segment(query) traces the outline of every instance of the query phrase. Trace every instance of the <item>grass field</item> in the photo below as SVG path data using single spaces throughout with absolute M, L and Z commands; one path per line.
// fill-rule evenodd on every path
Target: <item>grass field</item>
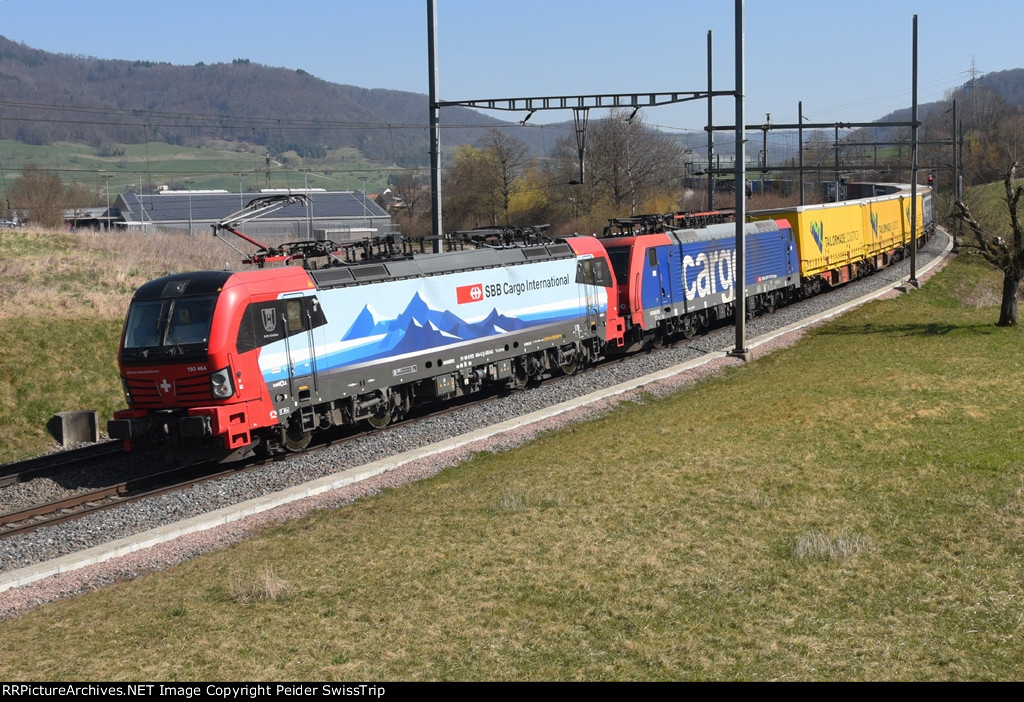
M 322 159 L 301 159 L 293 155 L 288 164 L 275 158 L 271 165 L 272 179 L 269 187 L 266 181 L 266 151 L 243 150 L 238 143 L 224 142 L 211 148 L 191 148 L 158 142 L 120 146 L 124 153 L 114 156 L 101 156 L 97 148 L 83 144 L 63 143 L 41 146 L 0 140 L 0 158 L 3 162 L 8 188 L 23 166 L 30 164 L 57 171 L 64 183 L 80 183 L 102 195 L 106 186 L 104 176 L 111 176 L 109 184 L 112 199 L 127 188 L 138 188 L 141 177 L 147 185 L 153 183 L 177 184 L 181 189 L 186 178 L 194 181 L 189 187 L 194 190 L 221 189 L 238 193 L 240 186 L 247 192 L 267 187 L 284 188 L 316 187 L 329 190 L 364 189 L 363 176 L 367 178 L 365 188 L 372 193 L 385 187 L 389 171 L 376 162 L 366 161 L 356 149 L 335 149 Z M 310 170 L 309 175 L 299 172 L 299 168 Z
M 996 328 L 999 280 L 976 259 L 962 256 L 916 293 L 870 304 L 810 333 L 796 345 L 663 400 L 622 406 L 599 419 L 554 432 L 513 453 L 485 454 L 424 481 L 265 531 L 261 536 L 169 570 L 44 607 L 0 623 L 0 679 L 13 680 L 1017 680 L 1024 668 L 1021 574 L 1024 570 L 1024 424 L 1020 383 L 1024 330 Z

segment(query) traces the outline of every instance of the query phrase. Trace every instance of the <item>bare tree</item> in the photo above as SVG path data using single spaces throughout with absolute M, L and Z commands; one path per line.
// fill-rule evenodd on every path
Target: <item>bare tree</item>
M 593 178 L 585 178 L 583 183 L 578 182 L 579 174 L 578 150 L 574 140 L 569 137 L 560 137 L 544 166 L 547 186 L 564 217 L 575 225 L 578 220 L 587 220 L 595 209 L 599 199 L 599 193 L 595 187 Z
M 398 173 L 390 180 L 391 196 L 389 203 L 389 212 L 403 223 L 403 231 L 408 234 L 417 235 L 428 232 L 427 228 L 419 231 L 426 223 L 421 221 L 429 209 L 430 201 L 429 179 L 419 172 L 412 170 L 403 170 Z
M 1020 206 L 1024 185 L 1015 182 L 1017 172 L 1024 160 L 1024 112 L 1003 106 L 986 111 L 992 121 L 975 121 L 975 130 L 984 132 L 977 143 L 985 143 L 992 160 L 1006 164 L 1002 180 L 1004 211 L 1002 215 L 978 206 L 973 211 L 963 199 L 954 202 L 954 215 L 966 224 L 969 232 L 960 243 L 961 247 L 977 251 L 992 265 L 1004 273 L 999 326 L 1015 326 L 1018 322 L 1018 299 L 1021 282 L 1024 277 L 1024 231 L 1022 227 Z
M 615 111 L 607 118 L 597 122 L 589 139 L 587 156 L 595 187 L 603 191 L 617 213 L 634 214 L 660 188 L 665 187 L 672 178 L 681 174 L 683 161 L 683 149 L 675 142 L 643 123 L 642 116 L 626 115 L 625 111 Z
M 529 146 L 524 142 L 497 129 L 491 129 L 482 144 L 486 159 L 490 162 L 493 172 L 488 181 L 494 189 L 492 197 L 503 213 L 504 224 L 509 225 L 510 202 L 513 194 L 517 192 L 519 183 L 524 175 L 529 162 Z M 495 215 L 493 225 L 498 223 Z
M 643 123 L 642 118 L 619 109 L 602 120 L 590 123 L 585 154 L 586 165 L 584 182 L 579 183 L 578 148 L 572 139 L 563 138 L 559 140 L 545 165 L 546 177 L 553 207 L 561 211 L 575 231 L 600 231 L 609 218 L 635 214 L 640 209 L 665 210 L 678 206 L 680 180 L 686 168 L 684 149 L 678 142 Z
M 950 100 L 955 97 L 961 110 L 964 133 L 963 163 L 965 178 L 969 184 L 989 183 L 1001 179 L 1005 173 L 1006 125 L 1014 120 L 1017 109 L 1010 105 L 996 92 L 984 88 L 964 86 L 951 94 Z
M 429 186 L 428 179 L 420 172 L 409 170 L 405 170 L 398 173 L 394 178 L 391 186 L 396 200 L 401 202 L 407 213 L 411 216 L 418 214 L 421 205 L 429 200 Z
M 956 215 L 964 221 L 971 233 L 972 239 L 960 245 L 976 250 L 991 264 L 1003 272 L 1002 298 L 998 326 L 1016 326 L 1018 322 L 1018 293 L 1024 274 L 1024 232 L 1020 217 L 1020 202 L 1024 189 L 1024 185 L 1014 182 L 1016 171 L 1020 164 L 1020 160 L 1014 160 L 1003 181 L 1006 205 L 1010 228 L 1007 240 L 991 227 L 981 224 L 962 200 L 955 201 Z
M 822 166 L 827 164 L 827 160 L 834 152 L 834 141 L 833 136 L 822 130 L 805 131 L 803 146 L 805 164 L 809 166 Z
M 64 224 L 65 191 L 60 176 L 54 172 L 44 170 L 37 165 L 29 164 L 24 167 L 14 181 L 10 193 L 12 208 L 18 211 L 22 219 L 40 227 L 59 228 Z
M 70 183 L 65 186 L 63 196 L 63 202 L 64 208 L 72 217 L 76 227 L 78 226 L 78 221 L 86 216 L 86 210 L 96 203 L 97 195 L 85 186 L 79 183 Z

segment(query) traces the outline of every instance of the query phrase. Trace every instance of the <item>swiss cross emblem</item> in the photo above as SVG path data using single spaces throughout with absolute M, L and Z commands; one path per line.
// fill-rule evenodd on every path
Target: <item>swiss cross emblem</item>
M 276 317 L 274 308 L 263 308 L 262 313 L 263 323 L 265 331 L 269 333 L 274 331 L 276 327 Z

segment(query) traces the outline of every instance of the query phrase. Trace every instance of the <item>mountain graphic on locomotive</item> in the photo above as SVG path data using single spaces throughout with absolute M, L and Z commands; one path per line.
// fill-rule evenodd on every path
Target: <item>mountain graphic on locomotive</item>
M 250 270 L 180 273 L 145 283 L 134 295 L 127 314 L 118 359 L 128 409 L 116 412 L 107 432 L 131 449 L 148 448 L 236 459 L 258 451 L 267 454 L 305 450 L 316 431 L 363 422 L 380 429 L 424 404 L 442 402 L 491 387 L 518 389 L 557 373 L 569 373 L 611 355 L 629 353 L 692 334 L 733 314 L 735 295 L 735 225 L 727 212 L 636 217 L 614 220 L 603 235 L 547 239 L 536 229 L 456 233 L 478 247 L 418 256 L 387 241 L 341 246 L 328 241 L 306 241 L 271 249 L 234 228 L 250 212 L 264 213 L 305 196 L 277 195 L 258 199 L 216 226 L 257 245 Z M 769 312 L 799 296 L 857 277 L 896 260 L 911 240 L 905 192 L 892 185 L 894 193 L 859 201 L 755 214 L 745 226 L 747 267 L 744 291 L 750 313 Z

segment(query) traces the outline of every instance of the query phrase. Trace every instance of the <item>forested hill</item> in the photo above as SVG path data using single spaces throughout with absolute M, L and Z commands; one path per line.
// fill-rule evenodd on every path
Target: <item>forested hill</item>
M 961 119 L 972 109 L 977 109 L 976 102 L 983 102 L 991 108 L 989 97 L 994 96 L 1008 107 L 1019 108 L 1024 106 L 1024 69 L 1018 68 L 984 74 L 949 91 L 949 97 L 956 97 L 960 99 Z M 919 118 L 926 123 L 930 120 L 947 121 L 952 117 L 945 117 L 950 106 L 948 99 L 919 105 Z M 905 121 L 910 119 L 911 113 L 910 107 L 889 113 L 879 119 L 882 121 Z M 899 138 L 899 131 L 893 130 L 890 135 L 894 139 Z
M 428 97 L 423 94 L 329 83 L 302 70 L 269 67 L 239 58 L 229 64 L 183 66 L 145 61 L 128 61 L 52 53 L 34 49 L 0 36 L 0 140 L 15 140 L 37 145 L 68 141 L 103 147 L 161 141 L 176 145 L 203 146 L 207 141 L 229 139 L 266 147 L 293 150 L 304 156 L 321 146 L 357 148 L 367 159 L 404 166 L 425 165 L 428 159 Z M 480 141 L 493 126 L 528 144 L 536 155 L 549 152 L 559 137 L 572 135 L 571 125 L 547 125 L 544 130 L 522 126 L 464 108 L 447 108 L 442 112 L 443 148 Z M 1024 104 L 1024 68 L 981 75 L 975 86 L 997 93 L 1010 105 Z M 945 112 L 945 103 L 921 105 L 921 118 Z M 900 110 L 880 118 L 886 120 L 908 119 L 909 110 Z
M 49 53 L 0 37 L 0 139 L 42 144 L 65 141 L 102 145 L 159 141 L 196 147 L 211 139 L 235 139 L 260 145 L 283 144 L 358 148 L 367 158 L 405 165 L 426 162 L 428 150 L 428 97 L 421 94 L 334 84 L 315 77 L 304 71 L 270 67 L 239 58 L 230 64 L 179 66 L 166 63 L 117 60 Z M 451 108 L 443 111 L 444 144 L 474 143 L 492 127 L 514 130 L 517 137 L 530 143 L 531 132 L 469 109 Z M 547 135 L 549 149 L 553 138 Z
M 979 77 L 976 82 L 978 88 L 987 88 L 1000 95 L 1007 104 L 1014 105 L 1024 105 L 1024 69 L 1013 69 L 987 73 Z M 969 81 L 965 88 L 971 86 Z

